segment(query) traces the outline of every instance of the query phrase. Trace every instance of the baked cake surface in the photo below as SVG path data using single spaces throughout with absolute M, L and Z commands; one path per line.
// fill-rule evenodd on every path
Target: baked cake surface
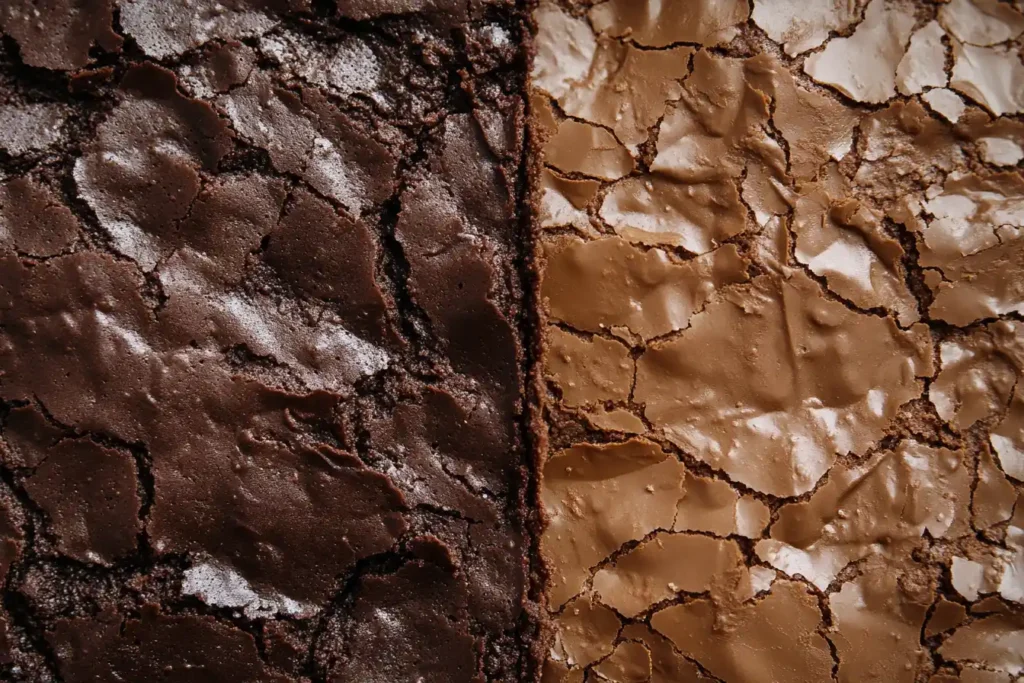
M 616 683 L 1016 683 L 1024 672 L 1024 9 L 1010 0 L 5 0 L 0 13 L 0 681 L 443 683 L 471 682 Z
M 529 459 L 524 422 L 522 172 L 526 32 L 522 8 L 500 0 L 73 0 L 41 2 L 9 0 L 0 11 L 0 393 L 4 434 L 0 462 L 0 679 L 7 681 L 518 681 L 531 677 L 529 595 L 533 581 L 525 501 Z
M 548 431 L 539 487 L 547 524 L 539 549 L 550 573 L 546 603 L 555 626 L 544 681 L 773 682 L 1009 683 L 1024 674 L 1024 249 L 1024 75 L 1021 4 L 991 0 L 901 1 L 698 0 L 545 2 L 538 5 L 531 97 L 542 165 L 536 179 L 544 425 Z

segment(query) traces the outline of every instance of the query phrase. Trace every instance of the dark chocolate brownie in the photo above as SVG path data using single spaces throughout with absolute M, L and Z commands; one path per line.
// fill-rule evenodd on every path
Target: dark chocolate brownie
M 0 681 L 269 681 L 446 682 L 531 680 L 537 578 L 530 561 L 534 535 L 526 509 L 532 456 L 526 424 L 523 268 L 528 251 L 522 217 L 526 11 L 513 0 L 7 0 L 0 4 L 0 452 Z

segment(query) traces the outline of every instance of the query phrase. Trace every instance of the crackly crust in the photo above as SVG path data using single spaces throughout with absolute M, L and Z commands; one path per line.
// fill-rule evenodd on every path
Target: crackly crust
M 543 413 L 549 436 L 539 493 L 547 524 L 539 546 L 550 575 L 546 604 L 556 627 L 544 681 L 1008 681 L 1024 670 L 1018 651 L 1024 631 L 1020 401 L 1024 246 L 1024 189 L 1019 178 L 1022 11 L 1010 3 L 959 0 L 946 4 L 907 1 L 702 3 L 541 2 L 531 96 L 545 164 L 536 184 Z
M 195 680 L 196 670 L 222 681 L 531 680 L 539 669 L 535 645 L 538 571 L 533 561 L 527 386 L 529 314 L 523 300 L 527 279 L 523 91 L 529 40 L 523 8 L 502 0 L 157 2 L 71 0 L 51 3 L 8 2 L 0 10 L 0 338 L 3 444 L 0 459 L 0 678 L 13 681 Z

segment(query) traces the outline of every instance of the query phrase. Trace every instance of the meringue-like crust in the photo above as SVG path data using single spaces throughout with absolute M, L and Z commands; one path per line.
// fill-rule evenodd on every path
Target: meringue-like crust
M 572 664 L 557 643 L 550 653 L 550 681 L 761 682 L 1011 683 L 1023 674 L 1024 592 L 1024 187 L 1018 167 L 1024 155 L 1021 4 L 991 0 L 754 1 L 746 2 L 542 2 L 535 15 L 543 41 L 533 65 L 536 124 L 544 127 L 537 257 L 542 346 L 542 408 L 546 430 L 540 496 L 548 527 L 539 549 L 551 575 L 546 605 L 557 622 L 573 618 L 573 634 L 597 604 L 601 647 Z M 568 145 L 562 117 L 611 132 L 586 132 L 592 148 Z M 669 54 L 688 69 L 668 73 Z

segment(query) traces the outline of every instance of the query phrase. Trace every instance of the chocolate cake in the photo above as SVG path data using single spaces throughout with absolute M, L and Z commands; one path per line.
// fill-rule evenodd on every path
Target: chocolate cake
M 526 13 L 502 0 L 222 0 L 13 0 L 0 6 L 3 49 L 0 55 L 0 360 L 3 436 L 0 494 L 0 679 L 7 681 L 519 681 L 532 677 L 534 572 L 527 500 L 531 457 L 525 424 L 524 191 Z
M 907 683 L 1010 683 L 1024 674 L 1024 154 L 1024 17 L 1020 3 L 974 0 L 948 2 L 748 0 L 544 2 L 538 5 L 530 97 L 541 162 L 535 177 L 543 423 L 548 443 L 540 477 L 540 501 L 547 520 L 539 548 L 549 574 L 546 598 L 555 633 L 545 667 L 544 682 Z
M 1024 674 L 1024 6 L 1014 0 L 5 0 L 0 18 L 0 682 L 526 683 L 1016 683 Z

